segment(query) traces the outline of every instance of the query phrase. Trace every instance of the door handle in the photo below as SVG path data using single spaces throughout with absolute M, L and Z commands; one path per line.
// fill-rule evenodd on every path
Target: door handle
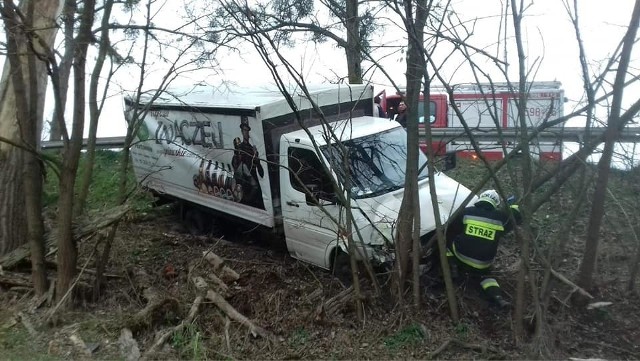
M 295 202 L 289 201 L 287 201 L 286 204 L 291 206 L 298 207 L 299 207 L 299 204 Z

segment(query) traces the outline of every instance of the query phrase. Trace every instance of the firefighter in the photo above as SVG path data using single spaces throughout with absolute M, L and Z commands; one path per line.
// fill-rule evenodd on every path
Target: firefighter
M 513 229 L 513 223 L 509 214 L 499 208 L 501 202 L 500 197 L 495 190 L 487 190 L 479 195 L 479 200 L 473 205 L 465 209 L 458 225 L 460 233 L 449 241 L 447 253 L 453 276 L 457 275 L 458 271 L 463 271 L 479 281 L 484 294 L 499 307 L 509 307 L 510 303 L 504 299 L 498 282 L 490 276 L 491 269 L 501 237 Z M 518 206 L 514 204 L 507 208 L 513 215 L 516 223 L 520 224 L 521 218 Z

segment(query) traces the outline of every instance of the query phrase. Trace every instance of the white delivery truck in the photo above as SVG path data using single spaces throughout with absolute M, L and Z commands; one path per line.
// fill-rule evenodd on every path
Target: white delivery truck
M 187 93 L 164 91 L 157 97 L 141 97 L 137 104 L 131 97 L 125 100 L 127 121 L 134 121 L 134 107 L 144 115 L 131 152 L 135 174 L 141 184 L 161 196 L 177 200 L 185 206 L 187 217 L 196 217 L 205 225 L 223 219 L 242 221 L 267 229 L 283 239 L 292 257 L 330 270 L 339 250 L 346 250 L 346 234 L 340 231 L 337 222 L 344 222 L 347 206 L 353 211 L 353 230 L 358 229 L 367 255 L 375 262 L 387 262 L 393 257 L 393 234 L 404 190 L 407 146 L 405 130 L 396 122 L 371 116 L 374 108 L 372 87 L 364 85 L 326 85 L 308 89 L 307 93 L 292 88 L 288 102 L 280 91 L 273 89 L 205 89 L 199 87 Z M 443 223 L 462 204 L 471 191 L 439 171 L 435 176 L 439 210 Z M 419 190 L 421 207 L 421 233 L 424 238 L 430 237 L 436 226 L 430 195 L 426 168 L 419 174 Z M 350 196 L 350 204 L 343 204 L 336 198 L 337 185 L 351 185 L 343 194 Z M 424 153 L 420 152 L 420 165 L 427 161 Z

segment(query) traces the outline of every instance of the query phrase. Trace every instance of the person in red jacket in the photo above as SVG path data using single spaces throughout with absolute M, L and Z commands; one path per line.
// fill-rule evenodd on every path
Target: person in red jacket
M 505 210 L 500 209 L 501 198 L 495 190 L 487 190 L 480 194 L 478 201 L 473 205 L 465 209 L 458 225 L 460 233 L 449 241 L 447 252 L 453 275 L 461 270 L 479 279 L 481 288 L 487 297 L 501 307 L 507 307 L 511 304 L 504 298 L 498 282 L 490 276 L 492 265 L 496 256 L 501 237 L 513 229 L 512 217 L 508 212 L 513 213 L 513 218 L 518 224 L 522 221 L 517 205 L 512 205 Z

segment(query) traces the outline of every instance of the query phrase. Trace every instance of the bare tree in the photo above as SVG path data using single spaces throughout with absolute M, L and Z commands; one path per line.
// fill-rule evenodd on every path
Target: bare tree
M 530 142 L 543 130 L 572 118 L 586 113 L 588 120 L 592 119 L 592 111 L 596 105 L 610 100 L 615 105 L 614 98 L 621 95 L 625 87 L 638 80 L 628 75 L 628 61 L 623 58 L 636 37 L 635 33 L 628 35 L 638 26 L 638 19 L 633 17 L 624 43 L 628 47 L 620 46 L 620 53 L 613 56 L 602 73 L 592 77 L 588 73 L 576 19 L 574 24 L 578 43 L 581 50 L 584 83 L 587 90 L 587 104 L 568 114 L 546 121 L 535 129 L 528 128 L 525 109 L 527 85 L 531 80 L 528 76 L 535 73 L 534 69 L 527 69 L 525 65 L 528 57 L 522 45 L 521 27 L 523 16 L 529 5 L 512 1 L 509 5 L 514 26 L 515 34 L 513 38 L 518 48 L 518 81 L 514 92 L 521 96 L 517 103 L 519 126 L 522 130 L 516 149 L 524 154 L 523 166 L 518 177 L 522 196 L 520 202 L 525 221 L 517 236 L 522 251 L 515 316 L 517 324 L 515 331 L 518 339 L 523 340 L 524 313 L 532 312 L 536 314 L 536 336 L 539 341 L 545 329 L 543 313 L 544 308 L 540 301 L 547 295 L 548 275 L 542 288 L 538 287 L 536 274 L 531 266 L 533 246 L 539 251 L 536 238 L 528 225 L 536 211 L 564 186 L 575 171 L 583 167 L 587 156 L 593 153 L 597 146 L 607 140 L 607 135 L 597 138 L 590 138 L 577 153 L 564 160 L 556 168 L 548 167 L 541 172 L 530 167 L 534 164 L 528 150 Z M 610 120 L 609 139 L 612 149 L 617 137 L 616 133 L 634 117 L 640 107 L 636 101 L 624 111 L 619 111 L 615 121 Z M 507 164 L 513 153 L 505 151 L 505 160 L 493 164 L 485 163 L 495 186 L 500 190 L 502 181 L 496 175 L 502 166 Z M 454 32 L 453 35 L 444 35 L 442 37 L 455 43 L 462 52 L 471 48 L 475 55 L 483 53 L 468 45 L 469 38 Z M 612 90 L 606 92 L 602 88 L 603 80 L 612 69 L 622 78 L 617 77 Z M 467 53 L 466 60 L 472 69 L 482 77 L 491 80 L 488 70 L 475 65 L 471 55 Z M 552 263 L 543 259 L 548 274 L 552 273 Z M 500 67 L 500 62 L 494 61 L 508 79 L 507 65 Z M 605 166 L 599 165 L 600 172 L 610 171 L 610 162 Z M 594 228 L 588 234 L 597 238 L 598 229 Z M 473 141 L 473 132 L 466 128 L 466 135 Z M 595 92 L 599 90 L 604 94 L 597 98 Z M 451 90 L 449 94 L 450 99 L 454 99 L 455 95 Z M 595 222 L 590 222 L 590 227 L 595 227 Z M 455 104 L 450 105 L 458 113 Z M 463 114 L 458 114 L 459 119 L 463 119 Z M 482 160 L 482 153 L 476 149 Z M 433 69 L 439 69 L 433 64 Z M 533 310 L 527 309 L 531 305 Z M 602 193 L 607 193 L 601 188 Z
M 608 118 L 604 142 L 604 149 L 598 164 L 598 176 L 593 196 L 593 201 L 589 223 L 589 227 L 587 231 L 584 257 L 581 263 L 578 283 L 584 288 L 591 288 L 593 276 L 595 270 L 600 229 L 604 212 L 604 204 L 607 186 L 611 169 L 611 163 L 614 146 L 619 137 L 620 132 L 626 123 L 622 107 L 622 101 L 626 80 L 629 76 L 629 66 L 636 39 L 640 18 L 640 1 L 636 1 L 627 30 L 622 42 L 622 49 L 613 86 L 613 93 L 610 112 Z
M 252 36 L 254 31 L 258 31 L 270 34 L 276 44 L 283 46 L 295 46 L 296 42 L 295 34 L 306 33 L 311 41 L 318 43 L 324 42 L 328 39 L 344 50 L 348 73 L 347 77 L 350 84 L 362 84 L 364 73 L 362 65 L 363 57 L 367 58 L 370 50 L 370 40 L 376 29 L 376 13 L 381 10 L 374 3 L 351 0 L 340 2 L 330 0 L 317 2 L 310 0 L 299 1 L 281 0 L 265 3 L 250 4 L 240 0 L 226 3 L 223 7 L 226 12 L 231 11 L 236 14 L 237 22 L 248 24 L 260 24 L 259 30 L 252 26 L 244 26 L 253 30 L 249 31 L 236 29 L 234 25 L 227 26 L 230 32 L 235 32 L 240 36 Z M 220 27 L 225 27 L 224 21 L 225 17 L 218 16 L 214 23 Z M 315 6 L 318 2 L 323 6 L 316 11 Z
M 102 15 L 100 36 L 98 48 L 98 55 L 91 73 L 89 88 L 89 141 L 87 146 L 86 165 L 79 186 L 79 190 L 75 207 L 75 216 L 81 215 L 84 211 L 93 173 L 93 166 L 95 155 L 95 144 L 97 135 L 98 121 L 109 87 L 109 81 L 115 73 L 115 69 L 111 68 L 104 83 L 104 89 L 101 97 L 98 97 L 98 90 L 100 83 L 101 74 L 109 53 L 113 53 L 109 36 L 109 23 L 114 4 L 114 0 L 105 0 L 102 9 Z
M 76 178 L 80 156 L 85 120 L 85 108 L 86 70 L 87 52 L 89 44 L 92 40 L 91 28 L 93 24 L 96 1 L 90 0 L 84 2 L 80 17 L 80 22 L 77 36 L 71 44 L 64 44 L 73 48 L 74 102 L 73 110 L 72 131 L 70 141 L 65 145 L 63 153 L 63 162 L 60 183 L 60 192 L 58 206 L 59 211 L 57 219 L 58 251 L 57 255 L 58 265 L 58 282 L 56 288 L 56 301 L 62 302 L 70 288 L 76 272 L 77 260 L 77 247 L 73 232 L 73 212 Z M 67 6 L 76 7 L 75 1 L 67 0 Z
M 44 265 L 44 228 L 42 216 L 42 186 L 44 171 L 43 162 L 37 157 L 42 126 L 42 118 L 44 106 L 44 96 L 47 84 L 46 63 L 43 59 L 47 59 L 57 31 L 55 20 L 60 11 L 59 1 L 32 1 L 21 1 L 19 9 L 12 1 L 3 1 L 0 9 L 7 36 L 7 55 L 8 61 L 5 65 L 0 86 L 0 141 L 0 160 L 0 227 L 0 255 L 28 241 L 31 249 L 32 276 L 36 293 L 41 294 L 45 292 L 47 287 L 46 272 Z
M 420 93 L 426 68 L 423 54 L 424 30 L 432 1 L 417 1 L 416 3 L 410 2 L 400 3 L 396 2 L 392 6 L 400 6 L 404 5 L 402 9 L 396 8 L 395 11 L 400 15 L 408 35 L 407 52 L 406 88 L 405 102 L 407 106 L 407 141 L 409 145 L 407 157 L 405 188 L 403 199 L 398 218 L 398 225 L 396 247 L 396 293 L 398 302 L 403 302 L 404 290 L 410 275 L 414 273 L 413 294 L 415 307 L 419 302 L 418 266 L 415 262 L 418 258 L 411 258 L 412 253 L 416 256 L 420 253 L 420 210 L 417 180 L 418 176 L 418 127 L 418 113 Z

